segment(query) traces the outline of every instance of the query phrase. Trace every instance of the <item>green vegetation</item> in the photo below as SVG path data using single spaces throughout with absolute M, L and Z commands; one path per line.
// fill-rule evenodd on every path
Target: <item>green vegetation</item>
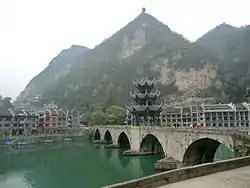
M 249 97 L 250 99 L 250 89 L 249 86 L 246 90 L 246 92 L 245 96 L 248 102 L 250 102 Z
M 30 88 L 25 90 L 20 98 L 28 97 L 38 93 L 43 95 L 43 102 L 48 103 L 52 101 L 64 108 L 73 108 L 81 112 L 86 113 L 86 117 L 92 122 L 98 124 L 109 124 L 122 123 L 120 117 L 123 117 L 123 110 L 112 110 L 112 105 L 118 105 L 123 106 L 131 100 L 129 94 L 134 88 L 132 81 L 140 77 L 146 76 L 150 78 L 154 77 L 158 79 L 167 74 L 172 76 L 172 82 L 165 84 L 161 83 L 157 86 L 161 91 L 161 95 L 162 99 L 168 99 L 170 95 L 177 96 L 181 96 L 185 94 L 177 88 L 175 74 L 177 70 L 186 71 L 191 71 L 194 69 L 198 71 L 206 65 L 213 68 L 217 72 L 213 85 L 208 88 L 197 88 L 199 97 L 213 97 L 219 101 L 228 102 L 241 102 L 245 100 L 244 96 L 245 88 L 250 85 L 250 79 L 249 75 L 250 71 L 250 26 L 238 28 L 223 24 L 210 31 L 194 43 L 191 43 L 182 36 L 172 31 L 165 25 L 146 13 L 143 13 L 119 31 L 96 47 L 83 54 L 64 56 L 63 53 L 59 54 L 42 73 L 32 79 L 29 85 L 33 85 L 32 92 L 28 92 Z M 121 55 L 128 50 L 124 50 L 125 39 L 128 39 L 127 46 L 131 46 L 133 39 L 141 39 L 138 43 L 139 48 L 125 58 Z M 62 73 L 68 62 L 71 66 L 67 73 L 59 78 L 55 79 L 55 74 Z M 162 72 L 163 67 L 169 69 L 169 73 Z M 138 31 L 146 38 L 137 37 Z M 53 69 L 53 64 L 57 65 Z M 102 104 L 99 110 L 99 104 Z
M 126 110 L 123 108 L 119 106 L 113 105 L 106 107 L 103 105 L 99 103 L 100 104 L 91 105 L 89 109 L 89 116 L 90 122 L 91 124 L 100 125 L 109 125 L 107 124 L 114 125 L 119 125 L 124 123 L 125 118 L 126 114 Z
M 11 97 L 4 97 L 0 95 L 0 107 L 3 107 L 8 109 L 12 107 L 12 102 L 10 101 L 12 101 Z
M 199 39 L 196 43 L 215 53 L 220 59 L 220 63 L 218 69 L 218 77 L 222 85 L 222 89 L 228 98 L 228 101 L 239 102 L 245 101 L 244 95 L 246 87 L 250 85 L 250 76 L 249 78 L 250 70 L 250 26 L 236 28 L 226 24 L 221 24 L 215 28 Z

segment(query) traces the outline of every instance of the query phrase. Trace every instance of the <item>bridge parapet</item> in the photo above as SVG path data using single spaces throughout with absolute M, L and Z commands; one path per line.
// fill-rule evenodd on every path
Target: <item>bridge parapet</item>
M 199 128 L 187 127 L 171 127 L 153 126 L 136 126 L 118 125 L 97 125 L 92 127 L 94 128 L 93 129 L 101 128 L 102 129 L 122 129 L 127 130 L 134 129 L 148 131 L 155 131 L 174 132 L 180 132 L 199 133 L 218 134 L 231 135 L 236 134 L 240 134 L 247 135 L 250 133 L 250 129 L 232 128 L 219 128 L 203 127 Z
M 149 176 L 116 184 L 103 187 L 104 188 L 126 188 L 131 187 L 135 188 L 150 187 L 157 187 L 165 185 L 172 183 L 181 181 L 193 178 L 195 178 L 211 174 L 221 172 L 238 168 L 248 166 L 250 165 L 250 158 L 249 156 L 247 157 L 238 158 L 227 160 L 219 161 L 214 163 L 202 164 L 190 167 L 186 167 L 156 174 Z

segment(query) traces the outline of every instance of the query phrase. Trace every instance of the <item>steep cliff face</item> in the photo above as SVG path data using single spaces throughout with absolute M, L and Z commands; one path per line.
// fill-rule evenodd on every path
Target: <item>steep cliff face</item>
M 22 92 L 17 99 L 17 101 L 21 101 L 25 99 L 36 95 L 40 95 L 44 94 L 44 92 L 49 86 L 53 86 L 57 80 L 66 75 L 69 71 L 72 65 L 77 59 L 79 57 L 89 50 L 88 48 L 80 46 L 74 45 L 70 48 L 62 51 L 59 55 L 55 57 L 43 71 L 33 78 Z
M 207 99 L 213 101 L 221 94 L 221 84 L 217 74 L 218 70 L 219 61 L 213 53 L 208 51 L 201 46 L 190 42 L 180 35 L 172 31 L 165 25 L 147 13 L 142 13 L 138 17 L 108 39 L 79 58 L 70 68 L 68 72 L 59 78 L 53 77 L 54 82 L 47 90 L 41 89 L 47 101 L 55 100 L 59 105 L 81 109 L 85 105 L 98 102 L 109 103 L 124 104 L 130 100 L 129 92 L 133 90 L 132 80 L 137 78 L 146 76 L 150 78 L 154 77 L 158 79 L 158 86 L 162 93 L 162 98 L 170 104 L 178 102 L 183 103 L 187 103 L 191 101 L 198 101 Z M 35 87 L 40 87 L 43 83 L 38 83 Z M 33 85 L 29 84 L 31 89 Z
M 212 30 L 196 41 L 196 44 L 202 46 L 208 50 L 216 53 L 220 59 L 220 63 L 218 69 L 218 76 L 220 80 L 222 90 L 224 91 L 229 101 L 239 102 L 244 101 L 244 94 L 247 88 L 250 84 L 250 26 L 236 28 L 226 24 L 221 24 Z

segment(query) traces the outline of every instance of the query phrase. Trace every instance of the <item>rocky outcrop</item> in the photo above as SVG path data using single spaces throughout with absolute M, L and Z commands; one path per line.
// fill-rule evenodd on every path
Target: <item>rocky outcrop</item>
M 124 59 L 130 56 L 131 56 L 146 45 L 146 35 L 144 30 L 140 28 L 140 29 L 134 31 L 134 34 L 133 32 L 132 37 L 126 36 L 124 37 L 122 50 L 121 50 L 120 54 L 120 58 Z

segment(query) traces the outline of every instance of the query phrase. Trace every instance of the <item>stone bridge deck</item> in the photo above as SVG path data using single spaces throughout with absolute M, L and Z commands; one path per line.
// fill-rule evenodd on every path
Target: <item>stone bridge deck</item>
M 239 188 L 249 188 L 250 186 L 250 166 L 246 166 L 248 167 L 244 167 L 232 170 L 221 172 L 216 173 L 204 176 L 183 181 L 159 187 L 160 188 L 184 188 L 182 187 L 189 188 Z
M 217 128 L 211 127 L 202 127 L 198 128 L 188 127 L 171 127 L 153 126 L 140 126 L 139 130 L 155 131 L 155 130 L 159 131 L 172 132 L 192 132 L 203 133 L 220 134 L 224 134 L 231 135 L 236 133 L 238 134 L 242 134 L 246 135 L 250 134 L 250 129 L 242 128 L 237 128 L 215 127 Z M 110 130 L 110 129 L 117 130 L 122 129 L 127 130 L 134 127 L 138 127 L 137 126 L 115 125 L 100 125 L 98 126 L 93 126 L 92 129 L 94 130 L 98 128 L 104 128 Z

